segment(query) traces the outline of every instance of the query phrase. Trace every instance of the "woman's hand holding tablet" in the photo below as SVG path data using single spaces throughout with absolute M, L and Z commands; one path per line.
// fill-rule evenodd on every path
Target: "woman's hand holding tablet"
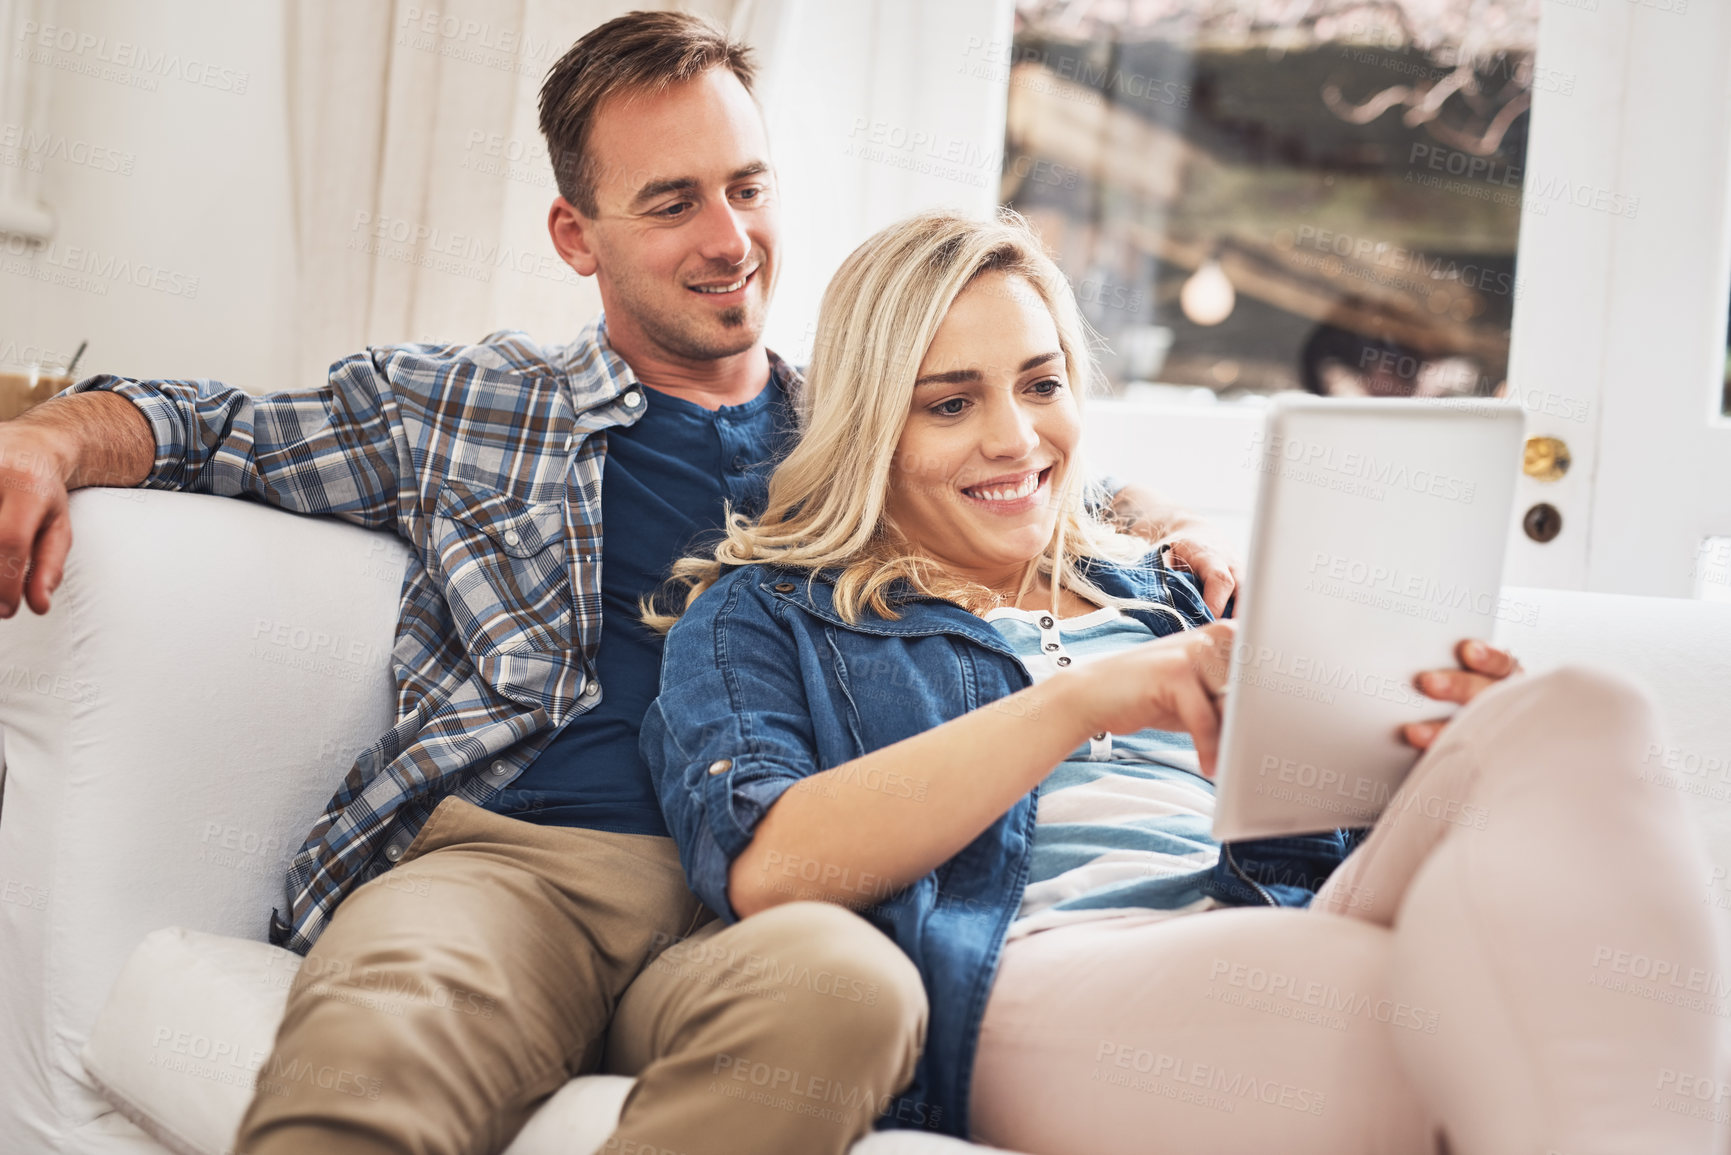
M 1454 670 L 1428 670 L 1416 675 L 1414 685 L 1421 693 L 1438 700 L 1464 705 L 1484 690 L 1510 676 L 1523 672 L 1518 661 L 1512 654 L 1475 639 L 1461 641 L 1455 650 L 1461 668 Z M 1427 749 L 1447 723 L 1447 719 L 1406 723 L 1401 728 L 1402 740 L 1419 749 Z

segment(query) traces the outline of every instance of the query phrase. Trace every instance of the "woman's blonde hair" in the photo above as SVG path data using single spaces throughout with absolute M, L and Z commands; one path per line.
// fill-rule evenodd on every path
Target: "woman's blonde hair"
M 1085 328 L 1068 283 L 1021 216 L 1005 208 L 991 221 L 978 221 L 951 212 L 931 211 L 883 229 L 857 248 L 835 274 L 822 299 L 813 357 L 796 404 L 801 438 L 770 478 L 765 512 L 755 522 L 728 511 L 723 538 L 711 556 L 681 558 L 670 572 L 671 595 L 686 586 L 685 598 L 671 613 L 645 598 L 642 618 L 652 629 L 667 630 L 686 606 L 730 568 L 762 563 L 806 572 L 833 571 L 836 611 L 851 623 L 866 609 L 884 618 L 897 617 L 890 595 L 895 583 L 981 611 L 999 601 L 986 587 L 950 574 L 940 563 L 917 553 L 886 516 L 885 505 L 897 446 L 909 415 L 919 366 L 954 300 L 980 275 L 996 272 L 1021 278 L 1040 296 L 1054 322 L 1077 406 L 1098 375 Z M 1052 587 L 1054 608 L 1060 584 L 1101 605 L 1144 606 L 1149 603 L 1107 595 L 1084 576 L 1087 559 L 1131 562 L 1145 555 L 1149 544 L 1124 537 L 1087 510 L 1082 464 L 1074 454 L 1065 464 L 1061 488 L 1052 496 L 1059 513 L 1051 542 L 1024 574 L 1023 594 L 1038 573 L 1058 576 Z

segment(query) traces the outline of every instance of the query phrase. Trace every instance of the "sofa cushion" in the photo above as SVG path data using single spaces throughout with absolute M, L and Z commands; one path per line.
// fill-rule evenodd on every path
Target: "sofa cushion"
M 171 928 L 149 933 L 131 954 L 95 1024 L 82 1055 L 87 1075 L 117 1109 L 177 1155 L 204 1155 L 229 1151 L 241 1117 L 259 1079 L 285 1007 L 289 986 L 301 963 L 299 955 L 262 943 Z

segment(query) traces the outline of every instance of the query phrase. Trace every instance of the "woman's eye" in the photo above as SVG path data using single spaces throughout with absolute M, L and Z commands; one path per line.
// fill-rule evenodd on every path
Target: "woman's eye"
M 953 398 L 930 407 L 930 411 L 939 416 L 947 417 L 958 416 L 964 411 L 966 404 L 966 398 Z
M 1062 390 L 1063 382 L 1056 378 L 1048 378 L 1034 383 L 1028 388 L 1039 397 L 1050 397 Z

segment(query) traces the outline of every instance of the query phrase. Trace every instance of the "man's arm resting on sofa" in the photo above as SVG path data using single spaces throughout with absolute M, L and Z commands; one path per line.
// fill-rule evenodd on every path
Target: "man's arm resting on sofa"
M 150 472 L 157 448 L 149 421 L 130 400 L 112 393 L 93 392 L 52 398 L 19 417 L 0 426 L 0 431 L 15 432 L 27 439 L 34 436 L 60 449 L 61 479 L 66 490 L 97 486 L 130 487 L 139 485 Z M 11 448 L 10 438 L 0 443 Z
M 71 540 L 67 493 L 73 489 L 91 486 L 135 486 L 145 479 L 154 461 L 156 445 L 148 420 L 128 399 L 107 392 L 52 398 L 24 415 L 0 424 L 0 619 L 13 616 L 22 598 L 37 614 L 48 612 L 51 595 L 60 582 Z
M 16 455 L 22 474 L 0 479 L 23 488 L 25 495 L 13 508 L 0 501 L 0 618 L 15 612 L 22 592 L 31 608 L 44 613 L 52 586 L 59 581 L 70 540 L 64 490 L 84 485 L 135 485 L 255 499 L 296 513 L 334 516 L 370 528 L 394 527 L 404 478 L 399 473 L 409 459 L 390 386 L 369 351 L 337 362 L 320 388 L 253 395 L 211 380 L 133 380 L 105 374 L 86 379 L 15 422 L 0 425 L 0 458 Z

